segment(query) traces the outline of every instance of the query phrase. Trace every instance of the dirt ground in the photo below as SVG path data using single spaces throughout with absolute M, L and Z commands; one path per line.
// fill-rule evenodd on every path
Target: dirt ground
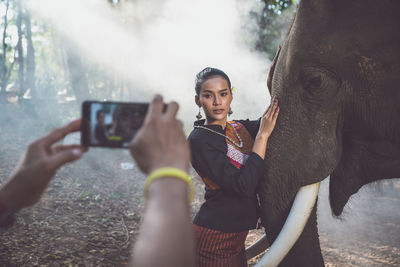
M 17 216 L 16 222 L 9 230 L 1 230 L 0 253 L 0 266 L 123 266 L 128 263 L 131 246 L 135 241 L 139 229 L 144 200 L 142 186 L 145 178 L 137 169 L 126 150 L 110 150 L 97 148 L 90 151 L 84 158 L 75 164 L 66 166 L 58 172 L 41 201 L 31 208 L 22 210 Z M 399 181 L 394 179 L 394 183 L 381 185 L 378 190 L 372 187 L 364 190 L 352 199 L 342 220 L 332 219 L 327 202 L 327 184 L 325 180 L 320 191 L 318 216 L 320 239 L 326 266 L 400 266 L 400 194 Z M 11 172 L 29 141 L 41 135 L 46 129 L 28 136 L 21 133 L 19 126 L 7 126 L 0 128 L 0 183 L 4 182 Z M 193 205 L 193 215 L 199 207 L 203 198 L 202 182 L 196 176 L 195 183 L 197 194 Z M 262 235 L 262 231 L 251 231 L 247 241 L 248 245 Z

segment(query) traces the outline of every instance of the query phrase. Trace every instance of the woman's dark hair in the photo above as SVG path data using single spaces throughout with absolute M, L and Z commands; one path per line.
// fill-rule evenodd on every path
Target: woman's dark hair
M 231 83 L 229 78 L 225 72 L 216 68 L 207 67 L 201 71 L 196 75 L 195 86 L 195 90 L 197 95 L 199 95 L 201 88 L 202 84 L 207 80 L 216 76 L 219 76 L 223 78 L 227 81 L 230 91 L 231 89 Z

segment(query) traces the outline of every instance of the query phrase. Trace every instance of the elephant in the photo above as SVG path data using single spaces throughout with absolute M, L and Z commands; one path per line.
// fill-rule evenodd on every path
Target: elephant
M 324 266 L 318 235 L 315 201 L 319 183 L 330 175 L 329 197 L 332 213 L 339 217 L 350 197 L 364 185 L 379 180 L 400 177 L 400 15 L 400 0 L 301 0 L 286 38 L 277 54 L 269 74 L 270 81 L 269 88 L 271 96 L 275 96 L 279 99 L 280 113 L 275 129 L 270 138 L 265 159 L 266 172 L 260 183 L 258 191 L 261 207 L 261 218 L 267 236 L 248 249 L 248 255 L 255 255 L 264 245 L 266 239 L 274 244 L 257 266 Z M 305 225 L 304 229 L 290 230 L 287 226 Z M 277 249 L 285 246 L 286 250 L 280 253 Z M 303 199 L 300 205 L 296 199 Z

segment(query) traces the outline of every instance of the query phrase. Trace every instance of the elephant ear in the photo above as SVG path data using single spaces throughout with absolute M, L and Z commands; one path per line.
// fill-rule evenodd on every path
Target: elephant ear
M 275 69 L 276 63 L 280 53 L 281 47 L 279 44 L 277 52 L 272 62 L 272 64 L 270 68 L 267 80 L 267 86 L 271 96 L 272 94 L 272 79 Z
M 367 139 L 362 139 L 358 138 L 344 138 L 343 147 L 344 147 L 341 159 L 338 165 L 330 176 L 329 197 L 332 210 L 335 215 L 339 216 L 342 212 L 351 195 L 355 193 L 364 185 L 376 181 L 384 179 L 400 177 L 400 149 L 392 144 L 382 141 L 372 142 Z

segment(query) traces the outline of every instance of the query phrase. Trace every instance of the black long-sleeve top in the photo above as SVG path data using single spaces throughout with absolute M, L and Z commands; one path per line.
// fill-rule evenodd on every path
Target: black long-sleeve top
M 225 137 L 204 129 L 195 128 L 188 137 L 191 149 L 192 163 L 194 168 L 202 177 L 206 177 L 218 185 L 218 189 L 209 190 L 206 186 L 205 200 L 195 218 L 194 223 L 200 226 L 216 230 L 227 232 L 240 232 L 255 228 L 258 220 L 258 203 L 256 195 L 256 187 L 265 170 L 265 164 L 262 158 L 254 152 L 250 152 L 248 159 L 240 169 L 236 168 L 229 160 L 227 156 L 227 146 Z M 254 140 L 258 130 L 260 121 L 240 120 L 236 122 L 242 123 Z M 201 125 L 225 135 L 225 131 L 220 125 L 204 125 L 204 120 L 195 122 L 195 125 Z

